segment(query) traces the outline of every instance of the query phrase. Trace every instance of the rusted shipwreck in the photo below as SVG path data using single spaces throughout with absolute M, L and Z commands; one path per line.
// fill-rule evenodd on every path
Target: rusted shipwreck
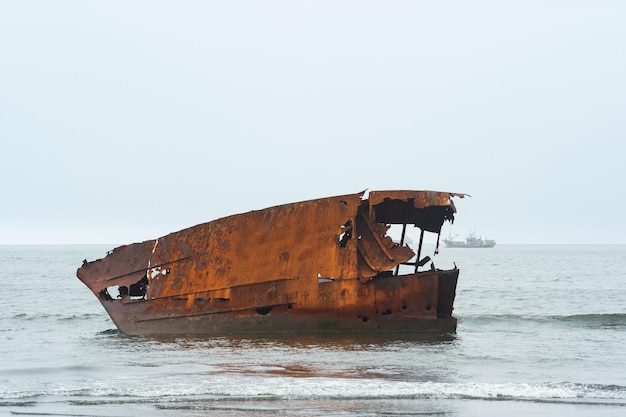
M 365 199 L 363 192 L 282 205 L 222 218 L 172 233 L 160 238 L 114 248 L 102 259 L 84 263 L 77 271 L 78 278 L 89 287 L 102 304 L 119 330 L 126 334 L 243 334 L 292 332 L 315 333 L 415 333 L 456 329 L 456 320 L 452 315 L 459 269 L 436 269 L 428 256 L 422 257 L 424 232 L 439 234 L 444 221 L 453 221 L 456 210 L 452 198 L 465 195 L 447 192 L 394 190 L 390 191 L 371 191 Z M 404 243 L 407 224 L 421 229 L 417 253 Z M 390 225 L 402 225 L 400 242 L 395 242 L 387 234 Z

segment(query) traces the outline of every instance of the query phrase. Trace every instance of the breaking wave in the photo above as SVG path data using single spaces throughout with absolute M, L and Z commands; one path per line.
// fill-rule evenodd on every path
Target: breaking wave
M 48 320 L 63 321 L 83 321 L 101 318 L 102 314 L 85 313 L 83 314 L 60 314 L 40 313 L 36 314 L 30 313 L 18 313 L 8 318 L 11 320 L 18 321 L 32 321 L 39 320 L 44 321 Z
M 617 328 L 626 327 L 626 314 L 614 313 L 616 314 L 607 313 L 609 314 L 588 314 L 566 315 L 537 316 L 533 315 L 514 315 L 510 314 L 500 315 L 478 315 L 474 316 L 460 317 L 460 321 L 475 321 L 487 323 L 502 322 L 518 322 L 516 321 L 543 323 L 561 323 L 575 326 L 599 328 Z
M 0 402 L 23 400 L 39 396 L 65 397 L 73 403 L 86 404 L 97 404 L 111 402 L 159 402 L 182 398 L 191 399 L 199 397 L 213 401 L 240 400 L 313 400 L 326 399 L 331 400 L 352 399 L 374 400 L 387 399 L 467 399 L 545 401 L 568 401 L 619 404 L 626 406 L 626 387 L 615 385 L 587 384 L 565 382 L 536 384 L 524 383 L 471 383 L 407 382 L 376 380 L 355 380 L 320 378 L 284 378 L 265 380 L 229 377 L 231 378 L 211 378 L 170 381 L 137 381 L 133 384 L 116 384 L 113 380 L 109 385 L 41 387 L 37 389 L 19 392 L 11 389 L 7 386 L 0 386 Z
M 626 314 L 583 314 L 577 315 L 565 316 L 561 318 L 564 322 L 586 326 L 590 326 L 594 327 L 598 326 L 603 327 L 626 327 Z

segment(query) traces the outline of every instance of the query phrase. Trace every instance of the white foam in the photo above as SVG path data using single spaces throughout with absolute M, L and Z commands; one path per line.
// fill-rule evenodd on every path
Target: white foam
M 559 382 L 545 383 L 512 383 L 412 381 L 371 377 L 365 378 L 285 376 L 275 374 L 284 371 L 283 366 L 254 366 L 249 373 L 230 372 L 210 367 L 188 373 L 170 373 L 171 369 L 164 368 L 139 375 L 107 373 L 103 379 L 86 379 L 79 380 L 72 378 L 42 379 L 36 382 L 25 379 L 21 383 L 14 379 L 10 385 L 0 380 L 0 399 L 19 398 L 31 395 L 46 395 L 80 397 L 125 397 L 156 398 L 166 396 L 176 397 L 202 395 L 214 397 L 239 397 L 254 398 L 269 396 L 287 399 L 350 398 L 378 399 L 385 398 L 415 398 L 542 399 L 603 399 L 626 400 L 626 387 Z M 384 373 L 385 368 L 376 368 L 375 374 Z
M 97 397 L 116 396 L 149 398 L 149 397 L 205 395 L 216 397 L 247 397 L 251 398 L 269 396 L 288 399 L 345 398 L 476 398 L 491 399 L 495 398 L 554 399 L 597 398 L 626 399 L 626 389 L 615 389 L 607 390 L 597 386 L 592 388 L 582 384 L 554 383 L 541 384 L 519 383 L 467 383 L 394 381 L 375 379 L 321 378 L 268 377 L 237 375 L 205 375 L 204 379 L 196 375 L 186 377 L 117 379 L 104 382 L 92 381 L 91 387 L 80 384 L 60 384 L 55 386 L 39 387 L 39 394 L 67 396 L 93 396 Z M 6 386 L 0 386 L 0 398 L 15 398 L 20 397 L 19 393 Z

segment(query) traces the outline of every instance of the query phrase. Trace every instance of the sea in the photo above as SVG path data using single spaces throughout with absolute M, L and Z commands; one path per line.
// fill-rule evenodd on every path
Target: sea
M 255 337 L 130 337 L 119 333 L 94 295 L 74 275 L 83 260 L 101 259 L 114 245 L 0 246 L 0 415 L 59 416 L 271 416 L 543 416 L 626 416 L 626 245 L 513 245 L 499 244 L 494 248 L 453 249 L 442 247 L 436 257 L 433 248 L 427 248 L 437 268 L 459 267 L 460 271 L 454 314 L 459 319 L 456 332 L 398 338 L 298 335 Z

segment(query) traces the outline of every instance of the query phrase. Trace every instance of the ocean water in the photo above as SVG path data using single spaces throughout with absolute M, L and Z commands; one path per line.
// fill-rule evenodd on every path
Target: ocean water
M 315 416 L 626 416 L 626 246 L 499 245 L 492 249 L 442 249 L 434 259 L 436 267 L 449 267 L 455 263 L 461 271 L 455 308 L 458 325 L 456 333 L 400 339 L 320 337 L 274 338 L 219 337 L 171 338 L 130 337 L 119 334 L 98 301 L 74 275 L 84 259 L 101 259 L 112 246 L 0 246 L 0 415 L 129 416 Z

